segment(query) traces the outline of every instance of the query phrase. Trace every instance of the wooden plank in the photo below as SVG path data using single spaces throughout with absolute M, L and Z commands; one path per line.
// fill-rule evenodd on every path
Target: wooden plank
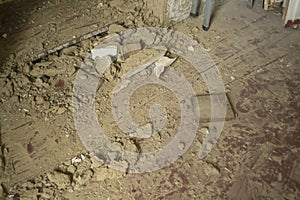
M 214 96 L 218 94 L 206 94 L 204 95 L 198 95 L 197 98 L 199 106 L 200 112 L 200 123 L 207 123 L 211 121 L 211 108 L 212 110 L 211 103 L 211 96 Z M 221 117 L 213 120 L 216 120 L 213 122 L 220 121 L 227 121 L 235 119 L 237 116 L 237 114 L 234 108 L 230 98 L 231 98 L 229 94 L 227 92 L 226 97 L 226 114 L 225 118 Z M 218 110 L 216 110 L 216 111 L 218 115 Z

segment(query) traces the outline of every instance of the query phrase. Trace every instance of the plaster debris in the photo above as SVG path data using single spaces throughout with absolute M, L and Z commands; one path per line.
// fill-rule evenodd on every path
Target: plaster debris
M 127 30 L 122 26 L 117 24 L 113 24 L 109 26 L 108 34 L 117 33 L 121 32 L 125 30 Z
M 193 46 L 189 46 L 188 49 L 188 51 L 194 52 L 195 51 Z
M 164 71 L 165 67 L 167 67 L 171 65 L 176 59 L 177 58 L 174 58 L 172 59 L 165 56 L 165 57 L 160 58 L 159 60 L 155 62 L 155 65 L 154 72 L 157 77 L 158 79 Z
M 74 157 L 71 159 L 71 163 L 73 164 L 76 163 L 80 163 L 82 160 L 80 158 Z
M 133 133 L 130 133 L 129 135 L 130 137 L 145 138 L 150 138 L 152 136 L 153 132 L 153 128 L 151 123 L 149 123 L 147 124 L 136 129 L 137 130 Z
M 117 56 L 118 49 L 117 46 L 108 46 L 104 48 L 96 48 L 91 50 L 91 55 L 93 60 L 94 58 L 94 61 L 97 57 L 101 58 L 105 56 Z

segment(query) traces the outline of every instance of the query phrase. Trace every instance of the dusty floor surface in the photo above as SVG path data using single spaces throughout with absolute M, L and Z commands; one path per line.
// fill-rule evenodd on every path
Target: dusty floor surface
M 178 161 L 163 169 L 155 172 L 142 174 L 126 174 L 106 167 L 87 152 L 76 133 L 72 116 L 72 88 L 76 73 L 83 59 L 88 55 L 91 48 L 101 40 L 101 34 L 53 54 L 31 62 L 26 62 L 38 57 L 37 55 L 80 36 L 107 26 L 108 34 L 134 27 L 158 26 L 160 20 L 150 16 L 142 2 L 113 0 L 71 1 L 17 1 L 0 4 L 1 33 L 0 44 L 1 71 L 0 78 L 0 142 L 1 146 L 0 157 L 0 199 L 178 199 L 300 199 L 300 193 L 300 94 L 300 35 L 297 29 L 283 29 L 280 24 L 280 15 L 276 12 L 264 12 L 261 7 L 261 1 L 257 1 L 253 9 L 249 10 L 242 1 L 223 1 L 217 6 L 209 33 L 201 31 L 201 18 L 192 18 L 169 27 L 193 37 L 209 54 L 220 70 L 226 87 L 226 91 L 230 92 L 234 106 L 238 113 L 238 118 L 226 121 L 224 129 L 217 145 L 204 161 L 197 156 L 205 135 L 205 129 L 200 129 L 196 139 L 188 151 Z M 141 148 L 145 151 L 161 148 L 176 132 L 176 127 L 166 124 L 166 129 L 150 138 L 147 142 L 130 140 L 124 137 L 112 122 L 109 105 L 109 96 L 118 76 L 135 66 L 148 60 L 158 52 L 149 50 L 133 54 L 120 66 L 114 66 L 105 73 L 106 81 L 99 90 L 96 99 L 96 108 L 99 112 L 99 119 L 103 124 L 104 129 L 109 130 L 111 140 L 125 149 L 138 152 Z M 178 120 L 180 110 L 173 94 L 165 88 L 146 86 L 136 92 L 132 97 L 132 104 L 137 105 L 131 108 L 133 119 L 142 124 L 147 121 L 146 113 L 150 104 L 159 103 L 168 107 L 170 123 Z M 182 73 L 190 82 L 197 94 L 205 94 L 206 89 L 201 78 L 185 60 L 178 59 L 172 66 Z

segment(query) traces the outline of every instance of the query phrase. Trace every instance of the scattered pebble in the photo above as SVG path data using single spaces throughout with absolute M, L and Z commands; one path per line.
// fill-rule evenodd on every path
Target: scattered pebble
M 67 172 L 72 173 L 70 174 L 74 174 L 76 170 L 76 167 L 72 165 L 71 165 L 67 168 Z
M 39 78 L 37 78 L 34 83 L 36 87 L 38 87 L 39 88 L 43 86 L 43 80 Z
M 189 46 L 188 49 L 188 51 L 194 52 L 195 51 L 193 46 Z
M 21 110 L 26 113 L 29 113 L 29 110 L 24 108 Z
M 195 33 L 199 32 L 199 28 L 197 27 L 193 27 L 192 30 L 193 33 Z
M 59 107 L 56 113 L 58 115 L 60 115 L 66 112 L 67 109 L 64 107 Z
M 26 74 L 28 74 L 30 71 L 30 66 L 26 64 L 26 66 L 25 64 L 22 68 L 22 71 Z
M 209 129 L 206 127 L 204 127 L 200 129 L 200 132 L 206 135 L 209 134 Z
M 6 39 L 8 35 L 5 33 L 1 35 L 3 36 L 2 37 L 5 39 Z
M 97 7 L 100 8 L 104 5 L 103 4 L 102 2 L 98 4 Z
M 257 72 L 259 73 L 263 71 L 263 69 L 258 69 Z
M 219 169 L 215 166 L 211 164 L 206 164 L 208 165 L 204 166 L 204 170 L 205 174 L 209 177 L 215 177 L 220 175 L 220 169 Z
M 39 96 L 37 96 L 36 98 L 35 96 L 35 101 L 37 105 L 41 105 L 44 104 L 44 101 L 43 97 Z
M 210 52 L 212 50 L 209 48 L 205 48 L 203 49 L 207 52 Z
M 180 142 L 178 146 L 178 147 L 180 150 L 184 150 L 185 148 L 185 143 L 184 142 Z
M 80 163 L 85 160 L 85 156 L 81 154 L 79 158 L 77 156 L 72 158 L 71 161 L 72 164 L 79 163 Z

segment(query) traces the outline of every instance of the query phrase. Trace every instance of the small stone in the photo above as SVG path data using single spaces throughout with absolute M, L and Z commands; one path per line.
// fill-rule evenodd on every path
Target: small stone
M 189 46 L 188 49 L 188 51 L 194 52 L 195 51 L 193 46 Z
M 70 185 L 70 177 L 67 175 L 62 173 L 54 172 L 47 175 L 47 176 L 50 182 L 54 184 L 59 188 L 57 189 L 64 189 L 68 186 Z
M 73 157 L 71 160 L 72 165 L 73 164 L 77 163 L 81 163 L 82 161 L 82 159 L 81 158 Z
M 60 115 L 66 112 L 66 108 L 62 107 L 59 107 L 56 113 L 58 115 Z
M 3 36 L 2 37 L 5 39 L 6 39 L 8 35 L 5 33 L 1 35 Z
M 192 32 L 195 33 L 199 32 L 199 28 L 198 27 L 194 27 L 193 29 L 192 27 Z
M 70 174 L 74 174 L 76 170 L 76 167 L 72 165 L 71 165 L 67 168 L 67 172 L 72 173 Z
M 33 189 L 35 186 L 35 184 L 31 182 L 27 182 L 23 184 L 22 187 L 27 189 L 28 190 Z
M 35 185 L 36 188 L 42 188 L 44 183 L 45 184 L 48 182 L 44 181 L 41 181 L 43 182 L 37 182 Z
M 27 65 L 25 65 L 22 67 L 22 71 L 27 74 L 30 72 L 30 66 L 26 64 Z
M 125 30 L 127 30 L 122 26 L 117 24 L 113 24 L 109 26 L 109 29 L 108 34 L 116 33 L 121 32 Z
M 26 113 L 29 113 L 29 110 L 24 108 L 21 110 Z
M 36 98 L 35 96 L 35 101 L 37 105 L 41 105 L 45 102 L 44 101 L 43 97 L 39 96 L 37 96 Z
M 102 2 L 98 4 L 97 7 L 99 8 L 103 7 L 103 3 Z
M 43 82 L 42 79 L 38 78 L 34 81 L 36 82 L 33 84 L 37 85 L 35 86 L 39 88 L 43 86 Z
M 213 165 L 211 164 L 209 164 L 205 166 L 204 169 L 204 173 L 209 177 L 215 177 L 220 175 L 220 169 L 219 169 Z
M 178 146 L 178 147 L 180 150 L 184 150 L 185 148 L 185 143 L 184 142 L 180 142 Z
M 47 110 L 48 110 L 52 107 L 51 106 L 50 102 L 46 101 L 45 101 L 43 105 L 43 108 Z
M 206 135 L 209 134 L 209 129 L 206 127 L 204 127 L 200 129 L 200 132 Z
M 78 47 L 76 46 L 71 46 L 66 48 L 65 47 L 62 51 L 61 49 L 61 54 L 63 55 L 67 55 L 71 56 L 75 55 L 75 52 L 78 51 Z
M 257 73 L 259 73 L 263 71 L 263 69 L 259 69 L 258 68 Z

